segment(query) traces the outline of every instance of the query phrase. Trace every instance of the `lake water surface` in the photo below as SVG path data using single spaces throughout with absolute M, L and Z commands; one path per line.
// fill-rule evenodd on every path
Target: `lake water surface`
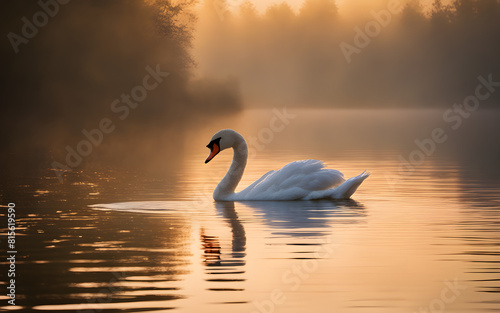
M 385 114 L 371 124 L 383 138 L 376 139 L 372 130 L 357 122 L 353 114 L 335 118 L 323 112 L 297 114 L 283 129 L 267 131 L 275 113 L 268 111 L 229 119 L 223 127 L 232 127 L 249 137 L 255 136 L 252 153 L 241 187 L 246 186 L 269 170 L 279 168 L 291 161 L 309 158 L 321 159 L 330 167 L 342 171 L 347 178 L 367 170 L 372 173 L 349 201 L 257 202 L 213 202 L 211 193 L 229 166 L 232 153 L 224 151 L 206 166 L 203 162 L 209 150 L 204 147 L 221 124 L 208 124 L 186 135 L 182 158 L 171 175 L 154 177 L 136 172 L 83 170 L 70 174 L 61 184 L 53 174 L 17 183 L 12 187 L 19 191 L 19 199 L 3 199 L 17 204 L 17 309 L 57 312 L 340 312 L 499 312 L 500 305 L 500 181 L 448 154 L 440 154 L 440 147 L 411 171 L 406 170 L 399 156 L 407 158 L 414 149 L 414 138 L 421 138 L 435 127 L 449 128 L 437 117 L 423 116 L 412 124 Z M 2 309 L 9 309 L 6 296 L 1 296 Z M 401 145 L 382 144 L 396 139 Z M 422 120 L 431 126 L 420 127 Z

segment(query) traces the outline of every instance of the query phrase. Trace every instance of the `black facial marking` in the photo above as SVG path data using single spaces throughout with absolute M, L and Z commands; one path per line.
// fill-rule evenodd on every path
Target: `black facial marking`
M 211 142 L 206 146 L 212 150 L 213 149 L 213 145 L 216 144 L 217 144 L 217 145 L 219 148 L 220 150 L 220 143 L 221 137 L 220 137 L 218 138 L 217 138 L 211 141 Z

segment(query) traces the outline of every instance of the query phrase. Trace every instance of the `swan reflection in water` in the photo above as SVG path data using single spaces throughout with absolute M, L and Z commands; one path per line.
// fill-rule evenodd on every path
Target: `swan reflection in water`
M 363 205 L 353 200 L 333 201 L 244 201 L 236 203 L 250 208 L 261 217 L 264 223 L 273 230 L 273 235 L 280 235 L 298 237 L 319 237 L 328 235 L 333 224 L 359 223 L 361 219 L 367 216 Z M 247 239 L 244 226 L 235 210 L 235 202 L 229 201 L 215 202 L 216 213 L 223 218 L 231 230 L 232 236 L 231 253 L 223 253 L 218 237 L 207 234 L 204 228 L 201 229 L 201 238 L 204 255 L 204 264 L 209 267 L 220 266 L 245 266 L 246 246 Z
M 332 224 L 360 223 L 360 218 L 366 217 L 366 213 L 363 205 L 353 200 L 334 201 L 325 200 L 319 201 L 246 201 L 241 203 L 248 207 L 252 208 L 255 212 L 261 216 L 265 224 L 273 230 L 275 234 L 294 236 L 323 236 L 329 234 Z
M 92 205 L 93 210 L 118 211 L 126 215 L 118 214 L 124 218 L 145 214 L 145 221 L 167 221 L 172 224 L 181 221 L 180 227 L 185 227 L 185 222 L 191 220 L 192 225 L 197 225 L 192 234 L 197 234 L 193 239 L 201 241 L 201 246 L 193 246 L 189 254 L 198 255 L 193 261 L 193 270 L 196 274 L 185 276 L 180 288 L 187 294 L 197 294 L 197 299 L 221 299 L 221 303 L 250 303 L 252 296 L 249 292 L 252 284 L 247 281 L 251 272 L 248 264 L 267 266 L 266 259 L 279 258 L 286 264 L 287 260 L 330 257 L 318 255 L 318 251 L 327 251 L 328 246 L 332 244 L 331 235 L 339 224 L 349 224 L 362 223 L 366 214 L 364 206 L 352 200 L 340 201 L 323 201 L 258 201 L 236 202 L 216 202 L 207 207 L 195 203 L 178 201 L 153 201 L 113 203 Z M 139 249 L 151 248 L 146 241 L 137 242 Z M 155 272 L 147 270 L 142 277 L 153 276 Z M 159 263 L 152 261 L 149 268 L 157 268 Z M 135 231 L 141 232 L 145 224 L 141 223 Z M 162 214 L 159 218 L 151 214 Z M 257 223 L 264 227 L 255 227 Z M 160 263 L 167 261 L 161 258 Z M 252 251 L 252 255 L 248 255 L 248 251 Z
M 217 212 L 221 215 L 228 224 L 231 229 L 232 235 L 232 246 L 229 260 L 223 260 L 221 256 L 221 246 L 219 240 L 216 236 L 207 235 L 205 230 L 202 226 L 201 233 L 201 239 L 204 252 L 204 264 L 207 266 L 243 266 L 245 263 L 244 258 L 246 254 L 246 235 L 245 230 L 236 212 L 234 202 L 216 202 L 215 204 Z

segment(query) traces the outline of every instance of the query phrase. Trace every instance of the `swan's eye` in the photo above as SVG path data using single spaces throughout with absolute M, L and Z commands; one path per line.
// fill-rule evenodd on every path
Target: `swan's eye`
M 213 149 L 213 148 L 215 144 L 219 147 L 220 147 L 220 143 L 221 137 L 217 138 L 211 141 L 207 146 L 208 148 Z

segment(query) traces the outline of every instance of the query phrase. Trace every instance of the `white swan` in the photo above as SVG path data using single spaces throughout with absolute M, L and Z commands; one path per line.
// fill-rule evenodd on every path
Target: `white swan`
M 230 129 L 224 129 L 216 133 L 207 146 L 211 151 L 205 162 L 206 164 L 215 157 L 219 152 L 228 148 L 233 148 L 234 152 L 232 163 L 227 173 L 214 190 L 213 197 L 216 201 L 276 200 L 305 200 L 328 199 L 347 199 L 356 191 L 359 186 L 370 174 L 365 172 L 349 179 L 345 180 L 342 173 L 336 170 L 324 168 L 323 162 L 316 160 L 306 160 L 293 162 L 276 171 L 270 171 L 242 191 L 236 193 L 235 190 L 242 177 L 247 162 L 248 150 L 246 142 L 240 134 Z

